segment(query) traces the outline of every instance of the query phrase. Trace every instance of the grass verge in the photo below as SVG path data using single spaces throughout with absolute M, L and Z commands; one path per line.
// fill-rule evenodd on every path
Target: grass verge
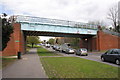
M 28 46 L 26 49 L 26 52 L 29 52 L 30 48 Z
M 37 45 L 33 45 L 33 48 L 40 48 L 42 46 Z M 27 44 L 27 47 L 32 48 L 32 45 L 31 44 Z
M 41 60 L 41 61 L 46 73 L 47 74 L 49 78 L 118 78 L 118 69 L 119 68 L 115 67 L 105 64 L 93 61 L 80 58 L 74 57 L 46 57 L 48 58 L 43 57 L 39 59 Z M 105 79 L 100 79 L 103 80 Z
M 38 48 L 37 51 L 38 55 L 41 56 L 62 56 L 62 55 L 54 53 L 55 52 L 51 52 L 47 50 L 46 49 L 41 47 L 42 48 Z
M 12 63 L 17 59 L 15 58 L 2 58 L 2 68 L 3 68 Z

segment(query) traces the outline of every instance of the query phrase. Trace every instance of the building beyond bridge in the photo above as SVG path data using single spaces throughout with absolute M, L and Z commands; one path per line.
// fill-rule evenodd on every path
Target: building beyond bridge
M 105 50 L 113 48 L 120 48 L 120 38 L 119 34 L 115 35 L 106 31 L 98 30 L 96 25 L 95 25 L 84 23 L 70 21 L 60 20 L 44 18 L 35 17 L 25 16 L 15 16 L 15 20 L 13 24 L 14 29 L 14 33 L 12 34 L 11 35 L 10 41 L 8 42 L 7 46 L 3 52 L 3 56 L 14 55 L 16 55 L 19 51 L 23 53 L 27 52 L 26 51 L 26 37 L 29 36 L 45 36 L 62 37 L 74 37 L 81 38 L 80 44 L 80 48 L 87 48 L 89 50 L 94 51 L 98 51 Z M 84 40 L 87 39 L 87 41 Z

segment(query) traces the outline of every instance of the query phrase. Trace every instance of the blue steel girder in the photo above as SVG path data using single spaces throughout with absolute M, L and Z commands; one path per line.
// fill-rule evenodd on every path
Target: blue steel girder
M 24 34 L 27 36 L 46 36 L 59 37 L 68 37 L 81 38 L 90 38 L 94 36 L 96 35 L 81 34 L 77 34 L 65 33 L 54 32 L 50 32 L 38 31 L 28 31 L 24 30 L 26 31 L 23 30 Z

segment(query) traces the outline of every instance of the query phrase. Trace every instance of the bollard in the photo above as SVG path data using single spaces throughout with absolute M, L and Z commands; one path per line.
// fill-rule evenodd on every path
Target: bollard
M 21 60 L 21 52 L 18 52 L 17 56 L 19 60 L 20 58 Z

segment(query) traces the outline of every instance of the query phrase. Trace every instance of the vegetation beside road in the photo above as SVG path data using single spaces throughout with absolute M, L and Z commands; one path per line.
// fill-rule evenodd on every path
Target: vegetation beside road
M 2 51 L 7 47 L 7 43 L 10 41 L 10 37 L 13 32 L 14 28 L 13 30 L 13 27 L 11 23 L 13 23 L 7 18 L 11 18 L 9 17 L 8 17 L 6 13 L 2 13 L 1 17 L 0 15 L 1 26 L 2 24 L 0 31 L 1 32 L 3 32 L 1 33 L 3 38 L 2 39 L 2 45 L 1 49 Z M 3 31 L 1 31 L 1 30 L 2 30 Z
M 32 45 L 31 44 L 27 44 L 27 46 L 26 51 L 29 52 L 29 51 L 32 47 Z M 42 46 L 37 45 L 33 45 L 33 48 L 40 48 Z
M 33 48 L 40 48 L 42 46 L 37 45 L 33 45 Z M 29 48 L 32 48 L 32 45 L 31 44 L 27 44 L 28 49 Z
M 40 43 L 39 37 L 37 36 L 27 36 L 27 43 L 32 45 L 32 49 L 34 46 L 35 45 L 37 44 Z
M 45 70 L 47 75 L 48 75 L 49 78 L 118 78 L 118 69 L 119 68 L 115 67 L 105 64 L 93 61 L 79 58 L 75 57 L 49 57 L 45 58 L 47 57 L 44 57 L 40 58 L 40 59 Z
M 52 52 L 49 51 L 44 48 L 40 47 L 42 48 L 38 48 L 37 51 L 38 55 L 41 56 L 62 56 L 62 55 Z

